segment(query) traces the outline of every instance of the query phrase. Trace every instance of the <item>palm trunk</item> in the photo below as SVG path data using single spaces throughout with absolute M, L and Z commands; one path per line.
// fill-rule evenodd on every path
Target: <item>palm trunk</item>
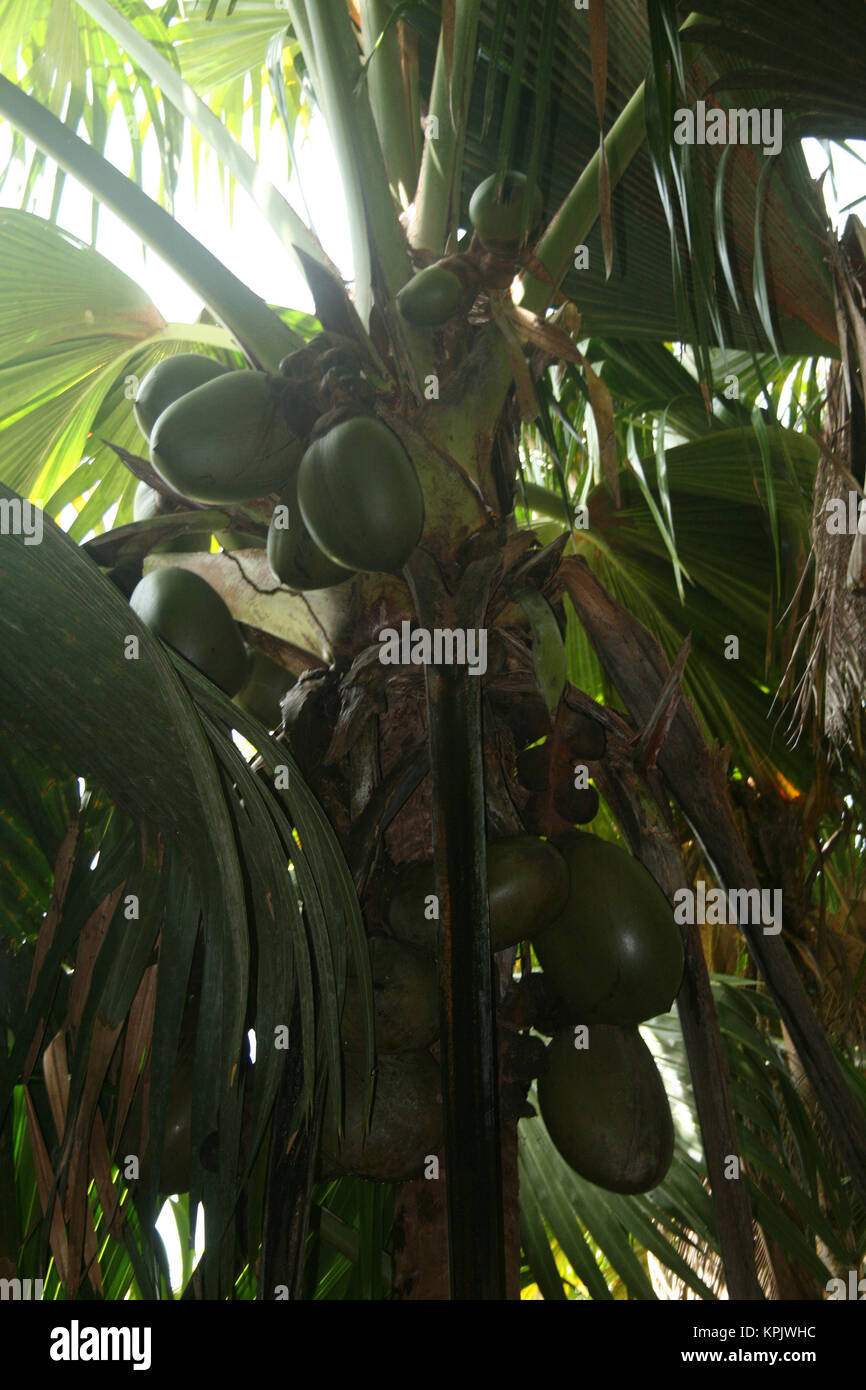
M 450 1266 L 452 1300 L 505 1298 L 504 1234 L 497 1078 L 495 999 L 487 897 L 486 832 L 480 680 L 464 667 L 427 665 L 425 669 L 433 799 L 433 840 L 440 913 L 440 966 L 442 983 L 441 1050 Z M 424 628 L 479 629 L 484 625 L 492 567 L 489 562 L 467 566 L 458 590 L 451 596 L 429 562 L 419 556 L 412 575 L 418 615 Z

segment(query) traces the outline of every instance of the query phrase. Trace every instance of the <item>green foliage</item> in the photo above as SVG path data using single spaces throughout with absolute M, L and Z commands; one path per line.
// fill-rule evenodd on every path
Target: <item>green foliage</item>
M 122 898 L 110 911 L 90 990 L 78 1000 L 84 1012 L 71 1062 L 71 1106 L 83 1094 L 90 1067 L 88 1039 L 98 1020 L 114 1028 L 126 1017 L 162 923 L 154 1041 L 151 1124 L 157 1131 L 163 1122 L 179 1022 L 199 921 L 205 948 L 192 1134 L 202 1140 L 212 1130 L 217 1105 L 240 1107 L 243 1087 L 228 1083 L 239 1060 L 250 986 L 250 944 L 255 942 L 255 1007 L 247 1022 L 264 1041 L 287 1019 L 297 990 L 304 1057 L 314 1058 L 316 1029 L 335 1077 L 331 1104 L 339 1106 L 339 1016 L 348 929 L 360 978 L 369 990 L 369 966 L 355 891 L 330 827 L 285 750 L 270 742 L 258 722 L 239 710 L 181 658 L 171 659 L 136 620 L 122 598 L 64 534 L 47 525 L 39 557 L 19 539 L 5 553 L 4 613 L 9 691 L 24 692 L 31 723 L 23 730 L 20 710 L 3 701 L 5 722 L 42 756 L 22 756 L 7 744 L 10 769 L 4 826 L 35 850 L 19 858 L 24 884 L 5 883 L 4 922 L 13 921 L 12 903 L 24 887 L 32 902 L 31 919 L 45 898 L 48 862 L 58 876 L 64 861 L 55 843 L 79 819 L 95 828 L 78 839 L 58 929 L 28 1010 L 24 1011 L 19 968 L 10 1016 L 21 1021 L 5 1069 L 4 1114 L 19 1070 L 86 923 L 124 886 L 142 905 L 137 924 L 124 918 Z M 135 820 L 107 813 L 104 801 L 76 803 L 71 788 L 42 800 L 39 787 L 57 778 L 55 748 L 62 744 L 72 764 L 99 780 Z M 249 1152 L 257 1153 L 278 1084 L 280 1053 L 264 1043 L 254 1077 Z M 270 770 L 289 764 L 289 790 L 277 792 L 253 774 L 227 734 L 233 726 L 255 739 Z M 204 1182 L 218 1220 L 233 1222 L 236 1159 L 215 1188 L 209 1175 L 193 1174 L 193 1197 Z M 156 828 L 166 844 L 167 864 L 156 878 L 152 851 L 141 857 Z M 117 660 L 128 632 L 136 631 L 147 660 Z M 69 708 L 78 710 L 73 740 L 56 696 L 59 679 Z M 141 1228 L 150 1242 L 154 1193 L 145 1194 Z M 50 1151 L 63 1167 L 62 1148 L 51 1140 L 51 1119 L 45 1116 L 42 1128 Z M 320 1016 L 316 1024 L 311 962 L 316 962 Z M 219 1288 L 222 1275 L 206 1261 L 206 1281 Z M 117 720 L 117 709 L 137 709 L 141 720 Z M 303 1094 L 309 1095 L 314 1068 L 306 1066 Z M 130 956 L 127 941 L 132 930 L 138 953 Z M 150 730 L 164 730 L 156 751 Z M 98 869 L 86 871 L 98 848 Z
M 612 273 L 603 268 L 595 75 L 584 16 L 558 3 L 363 6 L 362 55 L 343 0 L 262 0 L 156 11 L 139 0 L 84 0 L 76 6 L 0 0 L 0 69 L 62 122 L 70 171 L 115 204 L 135 206 L 135 232 L 153 240 L 158 220 L 141 215 L 145 137 L 159 153 L 158 202 L 170 210 L 187 126 L 196 183 L 206 142 L 216 149 L 230 202 L 238 181 L 258 200 L 290 256 L 297 245 L 331 274 L 315 232 L 256 172 L 265 88 L 286 136 L 288 173 L 316 100 L 339 151 L 352 226 L 355 309 L 334 274 L 326 307 L 398 334 L 397 386 L 408 400 L 431 365 L 430 334 L 397 321 L 393 301 L 413 272 L 399 204 L 415 199 L 414 246 L 441 255 L 466 218 L 471 190 L 494 169 L 524 168 L 549 217 L 563 209 L 547 245 L 581 314 L 585 368 L 553 366 L 534 383 L 540 414 L 524 431 L 523 521 L 552 516 L 552 541 L 586 504 L 593 524 L 569 542 L 672 656 L 692 634 L 684 685 L 710 734 L 732 744 L 735 774 L 810 786 L 816 759 L 768 734 L 792 639 L 785 617 L 804 564 L 820 411 L 819 353 L 837 350 L 821 210 L 796 144 L 772 166 L 671 145 L 671 110 L 707 87 L 796 106 L 796 130 L 837 137 L 863 133 L 857 20 L 836 0 L 820 34 L 808 6 L 728 0 L 682 33 L 672 4 L 633 0 L 608 7 L 623 38 L 605 56 L 614 243 Z M 179 257 L 190 282 L 211 284 L 210 309 L 230 326 L 165 324 L 142 290 L 89 246 L 56 226 L 66 167 L 56 171 L 48 221 L 21 210 L 0 212 L 0 493 L 38 498 L 50 519 L 38 558 L 16 538 L 3 538 L 0 842 L 0 1015 L 9 1039 L 0 1061 L 0 1255 L 15 1254 L 21 1276 L 46 1277 L 46 1298 L 64 1296 L 63 1246 L 44 1217 L 36 1171 L 48 1170 L 65 1196 L 73 1131 L 56 1123 L 59 1038 L 69 1060 L 69 1124 L 95 1115 L 110 1137 L 139 1072 L 153 1007 L 149 1127 L 158 1148 L 192 982 L 198 970 L 191 1190 L 171 1204 L 183 1254 L 180 1292 L 191 1290 L 190 1228 L 203 1199 L 211 1235 L 201 1268 L 206 1297 L 256 1297 L 270 1121 L 282 1064 L 270 1041 L 296 1008 L 303 1063 L 295 1121 L 302 1121 L 317 1080 L 330 1076 L 331 1119 L 340 1115 L 340 1011 L 349 951 L 359 971 L 368 1068 L 373 1062 L 369 959 L 353 880 L 328 822 L 281 742 L 147 634 L 112 581 L 131 589 L 152 541 L 239 518 L 211 512 L 175 516 L 161 533 L 128 527 L 136 481 L 117 455 L 142 450 L 131 407 L 135 380 L 171 353 L 204 351 L 226 366 L 277 364 L 274 344 L 309 338 L 320 322 L 285 306 L 274 315 L 188 238 Z M 586 1184 L 561 1162 L 539 1118 L 520 1121 L 523 1280 L 549 1298 L 654 1298 L 647 1255 L 701 1298 L 714 1298 L 718 1242 L 679 1027 L 669 1016 L 645 1026 L 675 1097 L 676 1153 L 668 1177 L 652 1194 L 623 1198 Z M 850 1268 L 863 1258 L 866 1222 L 815 1109 L 794 1083 L 776 1012 L 761 988 L 736 978 L 714 982 L 746 1175 L 757 1221 L 819 1293 L 833 1259 Z M 390 1293 L 392 1188 L 345 1178 L 315 1187 L 305 1275 L 309 1297 L 382 1299 Z M 90 1226 L 69 1236 L 77 1256 L 99 1247 L 98 1273 L 76 1296 L 171 1298 L 166 1256 L 155 1230 L 156 1180 L 135 1191 L 110 1172 L 123 1203 L 118 1227 L 103 1170 L 84 1201 Z M 607 702 L 614 693 L 570 609 L 564 638 L 549 607 L 528 604 L 536 673 L 553 700 L 566 678 Z M 855 805 L 812 891 L 822 908 L 849 913 L 859 894 L 862 795 L 852 773 Z M 130 183 L 95 184 L 84 150 L 103 152 L 115 116 L 131 133 Z M 23 210 L 49 168 L 14 129 L 4 180 L 25 168 Z M 439 144 L 421 140 L 421 107 L 440 119 Z M 262 756 L 255 771 L 231 737 L 236 729 Z M 856 1057 L 843 1065 L 859 1097 L 865 1088 Z M 604 391 L 609 392 L 613 440 L 602 439 Z M 589 268 L 571 268 L 575 245 L 586 240 Z M 131 632 L 144 660 L 118 659 Z M 524 276 L 540 307 L 552 287 Z M 30 1052 L 38 1059 L 24 1095 L 21 1069 Z M 602 807 L 595 829 L 612 834 L 610 811 Z M 738 661 L 724 655 L 730 633 L 741 642 Z M 123 915 L 130 894 L 142 905 L 136 920 Z M 216 1162 L 205 1141 L 219 1127 Z

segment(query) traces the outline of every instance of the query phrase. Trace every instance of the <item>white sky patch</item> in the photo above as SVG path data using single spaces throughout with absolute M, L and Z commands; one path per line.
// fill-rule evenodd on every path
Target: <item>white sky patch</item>
M 169 1267 L 169 1274 L 172 1290 L 176 1294 L 180 1291 L 183 1274 L 183 1261 L 179 1233 L 174 1214 L 174 1207 L 179 1200 L 176 1196 L 166 1200 L 157 1218 L 155 1225 L 165 1248 Z M 194 1245 L 193 1270 L 204 1252 L 204 1208 L 199 1204 L 196 1215 Z
M 220 188 L 217 158 L 205 147 L 200 160 L 198 194 L 194 189 L 191 140 L 187 127 L 174 207 L 175 219 L 248 286 L 272 304 L 313 313 L 313 299 L 292 255 L 242 188 L 236 187 L 233 221 L 230 225 L 228 201 Z M 280 122 L 271 125 L 272 102 L 266 89 L 262 100 L 259 169 L 306 221 L 299 181 L 300 176 L 316 230 L 328 255 L 348 279 L 353 274 L 349 223 L 336 159 L 324 120 L 314 113 L 306 141 L 298 128 L 294 142 L 299 168 L 287 179 L 287 146 Z M 144 288 L 167 321 L 193 323 L 203 307 L 201 298 L 152 251 L 143 249 L 139 238 L 113 211 L 100 208 L 96 249 Z M 71 175 L 65 182 L 57 224 L 89 243 L 91 234 L 91 196 Z M 105 157 L 124 174 L 131 168 L 132 142 L 119 106 L 112 117 Z M 19 207 L 27 167 L 36 150 L 31 141 L 25 141 L 26 164 L 17 166 L 0 193 L 1 206 Z M 142 146 L 143 187 L 152 197 L 159 185 L 160 169 L 155 137 L 149 131 Z M 28 210 L 43 218 L 49 215 L 56 163 L 49 159 Z M 11 150 L 11 129 L 7 121 L 0 124 L 0 168 Z M 252 114 L 247 112 L 245 136 L 252 134 Z
M 842 231 L 849 215 L 853 212 L 863 220 L 866 213 L 866 165 L 861 161 L 866 160 L 866 141 L 849 141 L 849 147 L 856 153 L 850 154 L 837 145 L 832 146 L 832 171 L 825 146 L 815 139 L 809 138 L 802 141 L 806 162 L 812 177 L 818 179 L 828 170 L 822 186 L 822 191 L 831 222 L 838 233 Z
M 232 730 L 232 740 L 248 762 L 257 755 L 257 749 L 241 734 L 236 730 Z
M 174 1199 L 167 1199 L 164 1204 L 155 1222 L 156 1229 L 164 1245 L 168 1261 L 170 1274 L 170 1280 L 173 1292 L 177 1292 L 180 1288 L 182 1265 L 182 1257 L 180 1240 L 177 1226 L 172 1209 Z

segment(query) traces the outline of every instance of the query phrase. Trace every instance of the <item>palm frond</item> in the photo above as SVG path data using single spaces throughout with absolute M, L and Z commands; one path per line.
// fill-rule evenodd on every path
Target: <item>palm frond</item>
M 202 923 L 204 955 L 192 1122 L 195 1155 L 220 1114 L 220 1178 L 193 1162 L 192 1201 L 203 1189 L 218 1229 L 234 1220 L 244 1084 L 236 1077 L 247 1025 L 256 1028 L 260 1054 L 253 1076 L 249 1143 L 258 1147 L 278 1080 L 280 1056 L 271 1043 L 276 1025 L 287 1023 L 297 991 L 305 1062 L 303 1096 L 311 1095 L 317 1050 L 332 1073 L 331 1104 L 340 1107 L 339 1020 L 348 932 L 359 973 L 369 988 L 369 966 L 354 886 L 330 827 L 285 749 L 271 743 L 262 729 L 178 657 L 169 659 L 112 586 L 69 538 L 47 521 L 38 556 L 19 539 L 4 550 L 4 626 L 7 657 L 0 696 L 6 728 L 34 752 L 12 763 L 13 787 L 52 768 L 61 743 L 77 774 L 104 787 L 125 814 L 108 815 L 105 801 L 88 802 L 95 830 L 78 836 L 73 868 L 53 939 L 28 1010 L 15 996 L 16 1041 L 6 1067 L 4 1106 L 63 976 L 59 969 L 95 912 L 104 912 L 107 935 L 86 993 L 86 976 L 76 971 L 75 1046 L 71 1054 L 70 1107 L 99 1081 L 93 1067 L 108 1065 L 161 930 L 151 1081 L 151 1123 L 157 1136 L 164 1123 L 179 1023 L 198 924 Z M 166 1296 L 152 1263 L 155 1186 L 135 1198 L 141 1232 L 139 1280 L 148 1269 L 148 1296 Z M 229 735 L 235 724 L 256 741 L 270 770 L 289 763 L 289 790 L 278 792 L 252 773 Z M 77 822 L 83 814 L 69 793 L 53 813 L 51 800 L 37 815 L 38 837 L 49 855 L 61 833 L 60 806 Z M 68 1137 L 54 1131 L 51 1115 L 40 1116 L 40 1130 L 56 1163 L 68 1162 Z M 142 905 L 132 954 L 118 884 Z M 3 821 L 12 831 L 35 799 L 30 780 Z M 224 1288 L 226 1270 L 215 1261 L 220 1244 L 214 1245 L 204 1274 L 209 1288 Z M 45 870 L 36 856 L 28 873 L 38 903 Z M 141 643 L 139 660 L 123 660 L 130 633 Z M 166 855 L 162 874 L 147 878 L 156 851 Z M 96 1047 L 97 1032 L 110 1027 L 109 1051 Z M 56 896 L 63 843 L 51 865 Z M 78 710 L 71 740 L 64 709 Z M 102 1186 L 102 1221 L 110 1220 L 110 1202 Z M 251 952 L 257 964 L 257 983 L 251 997 Z M 83 1256 L 79 1235 L 71 1248 L 77 1259 Z M 164 730 L 157 752 L 150 731 Z

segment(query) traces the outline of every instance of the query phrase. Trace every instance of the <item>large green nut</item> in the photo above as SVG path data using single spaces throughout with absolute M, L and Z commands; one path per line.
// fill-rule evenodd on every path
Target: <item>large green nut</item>
M 507 171 L 503 177 L 501 190 L 497 198 L 498 177 L 494 173 L 477 186 L 470 200 L 469 215 L 473 227 L 482 239 L 497 242 L 520 241 L 522 234 L 522 213 L 527 184 L 526 176 L 517 171 Z M 541 215 L 543 203 L 540 191 L 536 186 L 531 203 L 528 224 L 530 228 L 536 223 Z
M 599 794 L 593 786 L 577 788 L 570 781 L 555 788 L 553 794 L 553 802 L 556 810 L 563 820 L 574 825 L 582 825 L 591 822 L 599 811 Z
M 164 515 L 171 509 L 171 503 L 154 489 L 142 481 L 138 484 L 133 501 L 133 520 L 137 522 L 152 520 Z M 206 552 L 210 550 L 211 532 L 184 532 L 153 547 L 153 553 L 175 553 Z
M 561 854 L 549 841 L 530 836 L 516 836 L 492 842 L 488 848 L 488 893 L 492 941 L 494 952 L 515 945 L 530 936 L 543 932 L 545 925 L 553 921 L 565 905 L 569 891 L 567 866 Z
M 395 571 L 403 567 L 420 539 L 424 523 L 424 500 L 413 464 L 395 433 L 377 419 L 360 415 L 337 425 L 311 444 L 301 460 L 297 484 L 298 500 L 303 520 L 317 546 L 336 563 L 360 571 Z
M 437 966 L 430 956 L 403 942 L 381 937 L 369 941 L 372 972 L 375 1039 L 377 1054 L 402 1053 L 428 1047 L 439 1035 L 439 991 Z M 340 1034 L 344 1045 L 359 1051 L 363 1048 L 364 1036 L 361 990 L 357 977 L 351 975 L 347 980 Z
M 159 416 L 152 432 L 150 455 L 153 468 L 166 483 L 188 499 L 217 505 L 251 500 L 280 490 L 301 455 L 302 443 L 284 421 L 277 383 L 264 372 L 238 371 L 209 381 L 178 399 Z
M 155 364 L 141 380 L 133 402 L 133 412 L 138 426 L 145 438 L 149 438 L 154 425 L 160 414 L 183 395 L 205 383 L 229 372 L 229 368 L 205 355 L 185 353 L 168 357 Z
M 434 264 L 418 272 L 398 293 L 396 303 L 400 314 L 411 324 L 421 326 L 437 326 L 445 322 L 455 314 L 464 295 L 463 287 L 457 276 L 450 271 Z
M 253 650 L 249 660 L 249 675 L 245 683 L 234 698 L 238 706 L 261 721 L 269 729 L 274 729 L 281 721 L 281 700 L 298 679 L 278 663 L 274 662 L 259 650 Z
M 335 562 L 317 545 L 305 523 L 298 500 L 298 486 L 297 473 L 293 473 L 283 490 L 270 522 L 267 540 L 267 554 L 270 567 L 279 582 L 299 591 L 331 588 L 351 578 L 354 571 Z
M 409 943 L 434 956 L 438 954 L 438 938 L 439 916 L 434 867 L 431 859 L 414 863 L 403 870 L 393 889 L 387 908 L 387 920 L 389 928 L 400 941 Z
M 570 883 L 568 900 L 563 911 L 533 942 L 539 960 L 555 989 L 579 1021 L 630 1027 L 668 1010 L 679 990 L 684 966 L 682 938 L 670 905 L 647 869 L 625 849 L 592 835 L 571 833 L 555 840 L 567 864 Z
M 568 1165 L 586 1180 L 615 1193 L 634 1194 L 650 1191 L 662 1181 L 672 1161 L 674 1142 L 672 1116 L 663 1083 L 651 1053 L 636 1029 L 594 1025 L 585 1030 L 564 1029 L 554 1037 L 546 1052 L 547 1068 L 538 1081 L 539 1110 L 554 1146 Z
M 492 950 L 496 952 L 538 935 L 564 909 L 569 893 L 569 874 L 564 858 L 549 841 L 530 836 L 515 836 L 491 842 L 487 848 L 488 896 Z M 434 868 L 430 860 L 409 868 L 395 888 L 388 907 L 388 923 L 396 936 L 432 952 L 437 950 L 438 918 L 428 915 L 429 898 L 435 893 Z
M 133 521 L 137 522 L 153 520 L 158 516 L 164 515 L 171 510 L 172 502 L 143 481 L 139 481 L 133 499 Z
M 130 596 L 130 605 L 142 622 L 230 696 L 234 695 L 243 686 L 248 674 L 247 657 L 240 631 L 223 599 L 198 575 L 187 569 L 171 566 L 154 570 L 143 577 Z
M 372 1180 L 397 1182 L 422 1177 L 426 1156 L 437 1153 L 442 1141 L 442 1116 L 439 1066 L 427 1051 L 423 1050 L 379 1057 L 369 1131 L 364 1137 L 364 1123 L 367 1115 L 368 1079 L 360 1053 L 345 1050 L 344 1055 L 345 1118 L 341 1143 L 328 1105 L 321 1143 L 323 1160 L 339 1170 Z

